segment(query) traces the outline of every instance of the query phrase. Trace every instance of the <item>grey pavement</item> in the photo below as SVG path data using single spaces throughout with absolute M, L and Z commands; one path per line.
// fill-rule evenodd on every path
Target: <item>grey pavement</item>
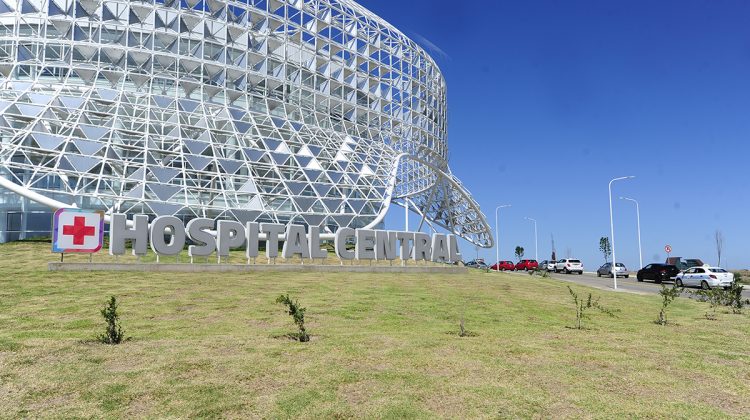
M 597 277 L 595 273 L 585 273 L 581 275 L 575 274 L 550 273 L 550 278 L 596 288 L 603 290 L 614 291 L 613 279 L 606 277 Z M 638 282 L 634 274 L 627 278 L 620 277 L 617 279 L 618 291 L 640 294 L 658 294 L 661 289 L 661 284 L 647 281 L 642 282 Z M 745 286 L 743 292 L 744 298 L 750 298 L 750 287 Z M 528 274 L 522 272 L 518 275 L 528 276 Z M 687 288 L 687 290 L 699 290 L 697 289 Z M 673 282 L 667 282 L 668 286 Z

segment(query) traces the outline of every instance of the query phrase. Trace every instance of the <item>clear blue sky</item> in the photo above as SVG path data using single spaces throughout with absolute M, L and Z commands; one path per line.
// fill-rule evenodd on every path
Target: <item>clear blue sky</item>
M 637 179 L 615 184 L 614 196 L 626 195 L 640 200 L 644 263 L 664 260 L 667 242 L 674 248 L 673 256 L 698 257 L 716 264 L 714 233 L 719 228 L 726 238 L 723 264 L 733 268 L 750 267 L 750 171 L 750 1 L 665 1 L 513 1 L 461 2 L 437 0 L 363 0 L 359 2 L 391 23 L 424 46 L 434 44 L 442 51 L 431 50 L 448 81 L 450 163 L 453 171 L 473 193 L 494 229 L 494 208 L 507 202 L 514 206 L 501 213 L 501 259 L 511 259 L 516 244 L 525 247 L 527 257 L 534 257 L 533 225 L 524 216 L 539 220 L 539 260 L 549 258 L 553 233 L 559 258 L 569 251 L 592 269 L 604 260 L 597 247 L 600 236 L 609 236 L 608 181 L 615 176 L 636 175 Z M 635 208 L 631 203 L 615 200 L 615 235 L 618 258 L 634 269 L 638 264 Z M 403 211 L 389 214 L 389 228 L 403 226 Z M 494 261 L 495 249 L 478 251 L 481 256 Z M 461 248 L 467 258 L 475 255 L 473 245 Z

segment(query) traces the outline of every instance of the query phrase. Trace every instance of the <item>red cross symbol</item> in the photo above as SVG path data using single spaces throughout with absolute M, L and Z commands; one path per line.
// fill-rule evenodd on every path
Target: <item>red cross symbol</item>
M 73 241 L 74 245 L 84 245 L 85 238 L 89 236 L 94 236 L 96 231 L 95 227 L 91 226 L 86 226 L 85 217 L 78 216 L 74 218 L 74 225 L 63 225 L 63 235 L 69 235 L 74 237 Z

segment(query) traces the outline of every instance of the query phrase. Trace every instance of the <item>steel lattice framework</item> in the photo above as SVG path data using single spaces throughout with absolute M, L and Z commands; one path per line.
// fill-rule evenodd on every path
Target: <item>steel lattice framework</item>
M 380 223 L 391 204 L 410 205 L 423 216 L 422 222 L 442 226 L 481 246 L 492 246 L 492 234 L 478 206 L 449 170 L 447 163 L 445 82 L 435 62 L 423 49 L 378 17 L 350 0 L 176 0 L 122 1 L 98 0 L 0 0 L 0 152 L 1 184 L 31 200 L 55 207 L 72 205 L 115 212 L 319 225 L 332 232 L 341 227 L 371 227 Z

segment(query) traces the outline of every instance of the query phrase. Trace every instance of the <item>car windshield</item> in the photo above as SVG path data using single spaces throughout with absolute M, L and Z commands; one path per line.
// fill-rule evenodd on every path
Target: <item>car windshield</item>
M 616 263 L 616 266 L 619 267 L 625 267 L 623 263 Z
M 574 259 L 569 260 L 570 263 L 580 263 L 580 260 Z

